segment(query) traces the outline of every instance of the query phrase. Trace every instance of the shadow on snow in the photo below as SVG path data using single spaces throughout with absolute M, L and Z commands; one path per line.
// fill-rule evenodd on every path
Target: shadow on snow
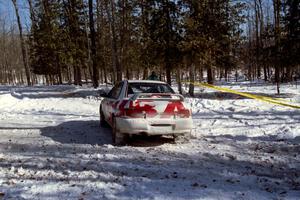
M 41 129 L 41 135 L 51 138 L 53 140 L 62 144 L 84 144 L 97 145 L 112 144 L 112 135 L 111 131 L 112 131 L 110 127 L 100 127 L 99 121 L 69 121 L 60 124 L 56 126 L 52 126 L 46 127 Z M 153 136 L 133 136 L 127 141 L 127 145 L 132 146 L 142 147 L 153 146 L 158 146 L 167 143 L 173 142 L 173 138 L 169 137 Z

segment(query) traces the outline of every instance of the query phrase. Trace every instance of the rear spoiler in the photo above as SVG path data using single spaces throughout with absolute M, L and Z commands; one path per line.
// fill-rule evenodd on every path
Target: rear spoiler
M 179 94 L 163 93 L 139 93 L 135 94 L 128 100 L 133 101 L 138 99 L 145 100 L 152 100 L 154 99 L 150 97 L 153 96 L 161 96 L 162 98 L 157 99 L 159 100 L 166 101 L 175 100 L 179 100 L 184 101 L 184 97 L 183 96 Z

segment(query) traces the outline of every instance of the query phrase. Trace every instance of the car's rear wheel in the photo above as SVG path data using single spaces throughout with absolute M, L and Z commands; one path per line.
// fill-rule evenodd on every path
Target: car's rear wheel
M 179 135 L 174 135 L 174 142 L 177 143 L 188 143 L 190 141 L 191 137 L 191 132 L 187 132 L 187 133 Z
M 113 118 L 112 131 L 112 138 L 113 144 L 118 145 L 122 145 L 126 144 L 126 137 L 127 139 L 126 135 L 119 132 L 118 129 L 116 121 L 116 118 Z
M 103 127 L 107 127 L 107 121 L 106 123 L 105 118 L 101 107 L 100 110 L 100 126 Z

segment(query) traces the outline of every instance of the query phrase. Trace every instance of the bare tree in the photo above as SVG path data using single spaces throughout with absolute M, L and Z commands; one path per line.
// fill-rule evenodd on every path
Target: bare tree
M 16 0 L 12 0 L 12 2 L 14 6 L 17 19 L 18 26 L 19 30 L 19 34 L 21 46 L 23 58 L 24 68 L 25 66 L 25 72 L 27 80 L 27 84 L 30 85 L 31 85 L 30 72 L 27 60 L 27 55 L 26 51 L 25 42 L 23 35 L 22 27 L 20 18 L 18 6 Z
M 30 17 L 32 25 L 32 27 L 35 27 L 36 25 L 36 19 L 35 12 L 34 12 L 32 0 L 27 0 L 28 2 L 29 7 Z

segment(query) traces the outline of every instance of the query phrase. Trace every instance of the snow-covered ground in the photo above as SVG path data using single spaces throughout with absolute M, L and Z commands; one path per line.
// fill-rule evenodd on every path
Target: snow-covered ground
M 198 89 L 198 98 L 186 98 L 193 110 L 194 126 L 192 141 L 182 144 L 174 144 L 171 138 L 159 138 L 134 137 L 128 146 L 119 147 L 111 145 L 111 129 L 99 127 L 98 107 L 100 102 L 99 91 L 88 88 L 77 88 L 73 86 L 54 86 L 20 87 L 0 86 L 0 199 L 140 199 L 223 199 L 300 199 L 300 110 L 279 106 L 205 89 Z M 272 85 L 240 83 L 222 85 L 237 90 L 275 97 L 276 88 Z M 286 85 L 281 88 L 283 100 L 295 104 L 300 104 L 300 89 L 290 85 Z

